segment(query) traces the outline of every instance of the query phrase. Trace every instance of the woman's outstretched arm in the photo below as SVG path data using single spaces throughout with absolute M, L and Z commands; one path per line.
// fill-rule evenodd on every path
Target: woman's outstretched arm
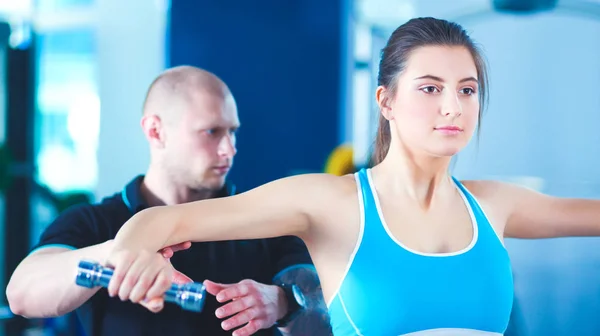
M 185 204 L 150 208 L 139 213 L 126 222 L 115 238 L 112 252 L 106 262 L 114 268 L 114 274 L 108 289 L 110 295 L 137 302 L 145 297 L 159 297 L 169 288 L 171 272 L 168 265 L 159 258 L 154 258 L 155 253 L 164 247 L 187 241 L 193 242 L 265 238 L 289 235 L 306 237 L 312 223 L 311 218 L 316 210 L 324 208 L 323 200 L 337 177 L 324 174 L 310 174 L 290 177 L 274 181 L 242 194 L 223 198 L 204 200 Z
M 123 248 L 157 251 L 176 242 L 195 241 L 193 242 L 262 238 L 290 235 L 301 235 L 308 230 L 310 223 L 310 208 L 319 184 L 325 183 L 333 176 L 316 174 L 289 177 L 271 182 L 247 192 L 229 197 L 210 199 L 171 206 L 158 206 L 141 211 L 130 219 L 116 235 L 114 245 L 116 250 Z
M 594 199 L 572 198 L 555 197 L 513 184 L 493 181 L 467 181 L 465 185 L 477 196 L 490 201 L 505 220 L 505 226 L 499 228 L 505 237 L 512 238 L 533 239 L 578 236 L 600 236 L 600 200 Z

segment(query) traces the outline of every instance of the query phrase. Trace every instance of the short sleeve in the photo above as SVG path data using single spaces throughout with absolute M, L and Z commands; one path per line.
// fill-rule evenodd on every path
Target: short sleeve
M 299 238 L 295 236 L 286 236 L 282 237 L 274 238 L 269 242 L 270 246 L 271 260 L 273 260 L 273 273 L 272 278 L 276 278 L 280 272 L 294 266 L 301 265 L 312 265 L 313 263 L 309 253 L 303 241 Z
M 93 206 L 85 204 L 72 207 L 62 212 L 43 232 L 37 244 L 33 247 L 32 252 L 43 248 L 52 247 L 62 247 L 70 249 L 78 249 L 98 244 L 111 239 L 101 234 L 93 215 Z

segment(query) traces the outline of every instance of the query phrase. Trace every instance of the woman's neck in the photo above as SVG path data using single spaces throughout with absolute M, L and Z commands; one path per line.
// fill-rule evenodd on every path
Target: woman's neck
M 426 209 L 430 207 L 433 200 L 434 194 L 441 190 L 448 190 L 447 187 L 451 185 L 451 178 L 448 172 L 451 157 L 435 157 L 424 154 L 416 154 L 405 148 L 400 149 L 391 147 L 384 160 L 373 169 L 382 185 L 386 186 L 387 190 L 395 194 L 405 194 L 420 204 L 422 208 Z

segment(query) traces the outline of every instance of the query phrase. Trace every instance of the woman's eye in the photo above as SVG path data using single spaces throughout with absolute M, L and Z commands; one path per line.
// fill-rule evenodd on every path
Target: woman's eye
M 434 86 L 428 86 L 421 88 L 421 92 L 422 91 L 428 94 L 439 92 L 439 90 Z
M 475 93 L 475 90 L 471 88 L 465 88 L 461 90 L 461 92 L 462 94 L 471 95 Z

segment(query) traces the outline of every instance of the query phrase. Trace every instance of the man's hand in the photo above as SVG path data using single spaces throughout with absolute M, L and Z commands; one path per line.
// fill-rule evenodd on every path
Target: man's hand
M 229 302 L 216 310 L 215 314 L 219 318 L 231 317 L 221 323 L 222 328 L 227 331 L 246 324 L 244 327 L 237 330 L 233 333 L 233 336 L 249 336 L 262 329 L 267 329 L 273 326 L 276 321 L 284 316 L 287 312 L 287 302 L 282 289 L 277 286 L 261 284 L 252 280 L 243 280 L 236 284 L 220 284 L 207 280 L 204 282 L 207 292 L 217 297 L 216 298 L 219 303 Z
M 186 242 L 167 247 L 159 251 L 165 259 L 170 260 L 174 253 L 180 251 L 185 250 L 191 247 L 191 242 Z M 164 298 L 153 298 L 151 299 L 147 299 L 140 301 L 140 304 L 149 310 L 156 313 L 161 311 L 164 305 Z M 172 282 L 176 284 L 182 284 L 186 283 L 193 282 L 193 280 L 184 274 L 174 269 L 174 272 Z
M 173 253 L 180 251 L 188 249 L 191 247 L 191 242 L 187 241 L 189 242 L 185 242 L 168 247 L 165 248 L 159 251 L 163 256 L 164 258 L 169 259 L 175 254 Z

